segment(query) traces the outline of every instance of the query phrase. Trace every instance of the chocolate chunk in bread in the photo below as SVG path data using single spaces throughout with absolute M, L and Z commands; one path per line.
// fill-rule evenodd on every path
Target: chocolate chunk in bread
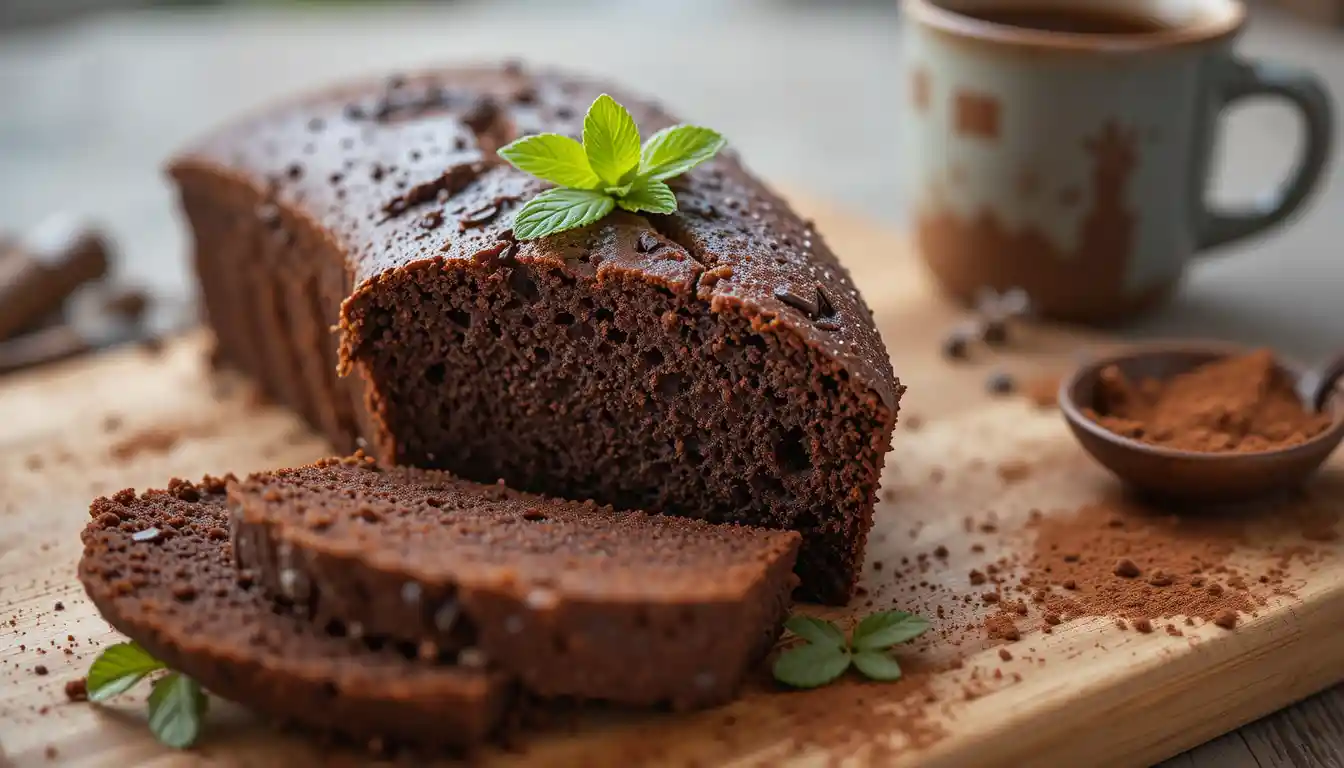
M 228 489 L 238 557 L 277 597 L 311 609 L 318 621 L 335 618 L 370 635 L 390 636 L 441 649 L 473 645 L 533 693 L 643 705 L 666 703 L 681 709 L 722 703 L 734 695 L 747 672 L 773 645 L 789 609 L 799 534 L 615 510 L 594 504 L 559 501 L 462 480 L 440 471 L 384 467 L 358 457 L 252 476 Z
M 487 739 L 499 721 L 510 696 L 507 678 L 494 668 L 422 661 L 389 644 L 378 647 L 358 638 L 343 636 L 278 608 L 245 571 L 234 570 L 223 481 L 207 478 L 201 485 L 175 480 L 166 491 L 149 491 L 137 497 L 131 489 L 94 501 L 82 536 L 85 547 L 78 571 L 87 593 L 107 621 L 168 666 L 196 680 L 209 691 L 276 719 L 364 741 L 375 739 L 434 747 L 462 747 Z
M 362 444 L 383 462 L 447 469 L 477 482 L 504 481 L 521 490 L 690 517 L 800 531 L 805 538 L 797 566 L 804 598 L 844 603 L 856 584 L 883 464 L 902 391 L 868 309 L 848 274 L 816 231 L 727 152 L 671 182 L 680 208 L 670 216 L 615 213 L 585 228 L 519 243 L 511 230 L 514 214 L 546 185 L 502 163 L 494 151 L 518 135 L 549 131 L 579 137 L 586 107 L 605 90 L 631 110 L 645 138 L 676 120 L 656 105 L 597 82 L 509 67 L 445 70 L 340 88 L 277 108 L 228 127 L 176 159 L 171 169 L 194 232 L 197 273 L 222 360 L 255 376 L 273 397 L 302 413 L 343 452 Z

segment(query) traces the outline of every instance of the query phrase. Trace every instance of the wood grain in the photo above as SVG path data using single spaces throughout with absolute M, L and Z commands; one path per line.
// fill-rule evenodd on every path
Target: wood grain
M 938 336 L 960 313 L 936 298 L 899 237 L 810 205 L 874 308 L 898 372 L 910 389 L 883 485 L 894 492 L 879 505 L 864 584 L 875 607 L 918 601 L 921 612 L 940 606 L 963 631 L 930 634 L 901 654 L 909 679 L 889 686 L 847 682 L 811 693 L 786 693 L 761 682 L 731 706 L 705 713 L 586 716 L 573 726 L 529 737 L 520 751 L 482 755 L 492 765 L 699 764 L 874 764 L 904 766 L 1147 766 L 1344 679 L 1344 543 L 1323 543 L 1328 556 L 1317 567 L 1293 569 L 1294 595 L 1276 598 L 1232 633 L 1207 625 L 1189 629 L 1183 638 L 1122 631 L 1105 617 L 1070 621 L 1048 636 L 1033 631 L 1012 645 L 1010 662 L 977 625 L 988 609 L 963 602 L 969 569 L 1030 545 L 1023 524 L 1032 508 L 1067 511 L 1114 490 L 1115 482 L 1078 452 L 1055 412 L 1036 408 L 1020 398 L 991 399 L 982 386 L 989 372 L 1003 368 L 1022 376 L 1065 369 L 1079 348 L 1098 349 L 1114 341 L 1061 328 L 1022 328 L 1008 352 L 977 351 L 971 361 L 953 366 L 938 355 Z M 110 708 L 65 703 L 61 687 L 84 670 L 98 647 L 116 638 L 86 602 L 72 575 L 89 498 L 125 487 L 162 486 L 172 476 L 249 471 L 310 460 L 326 453 L 327 447 L 290 414 L 257 403 L 246 382 L 211 377 L 202 364 L 203 337 L 198 335 L 172 343 L 160 356 L 131 349 L 0 382 L 0 743 L 8 760 L 20 765 L 47 765 L 50 746 L 61 765 L 294 765 L 356 763 L 359 756 L 272 732 L 234 706 L 212 708 L 207 740 L 195 753 L 169 753 L 148 738 L 135 696 Z M 1307 701 L 1294 717 L 1263 721 L 1176 758 L 1177 766 L 1330 765 L 1342 726 L 1336 696 Z M 914 595 L 879 565 L 927 554 L 940 544 L 952 553 L 921 576 L 944 591 Z M 1278 531 L 1235 555 L 1253 565 L 1272 547 L 1294 544 L 1293 532 Z M 1000 522 L 995 535 L 968 534 L 961 519 L 993 509 Z M 995 468 L 1008 458 L 1028 461 L 1031 475 L 1008 486 Z M 1344 462 L 1335 459 L 1320 482 L 1344 488 Z M 860 599 L 849 610 L 820 612 L 839 619 L 869 610 Z

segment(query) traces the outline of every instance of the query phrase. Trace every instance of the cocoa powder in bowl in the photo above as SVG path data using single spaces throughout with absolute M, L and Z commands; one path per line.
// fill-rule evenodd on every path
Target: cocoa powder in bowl
M 1148 378 L 1132 381 L 1115 365 L 1102 370 L 1098 378 L 1094 408 L 1085 410 L 1087 416 L 1108 430 L 1125 437 L 1166 448 L 1207 453 L 1250 453 L 1286 448 L 1306 442 L 1331 427 L 1331 416 L 1306 410 L 1287 375 L 1280 369 L 1269 350 L 1258 350 L 1250 353 L 1213 361 L 1166 380 Z

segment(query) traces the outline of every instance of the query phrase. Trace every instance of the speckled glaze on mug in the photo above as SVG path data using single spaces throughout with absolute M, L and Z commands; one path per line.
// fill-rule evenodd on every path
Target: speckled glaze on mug
M 1039 313 L 1056 319 L 1100 323 L 1127 319 L 1171 294 L 1190 260 L 1207 249 L 1255 234 L 1285 220 L 1313 191 L 1329 156 L 1333 117 L 1327 93 L 1311 75 L 1296 70 L 1238 59 L 1230 49 L 1245 20 L 1245 7 L 1233 0 L 906 0 L 907 110 L 907 167 L 919 250 L 938 282 L 953 296 L 970 302 L 983 287 L 1025 289 Z M 1255 94 L 1283 98 L 1303 115 L 1307 138 L 1290 179 L 1261 204 L 1237 212 L 1210 208 L 1205 198 L 1218 117 L 1228 104 Z M 1142 18 L 1152 30 L 1135 33 L 1078 33 L 1007 25 L 975 17 L 1009 7 L 1061 13 L 1080 12 Z

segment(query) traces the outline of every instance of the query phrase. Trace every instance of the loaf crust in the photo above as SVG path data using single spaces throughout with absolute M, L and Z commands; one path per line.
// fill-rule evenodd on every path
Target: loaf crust
M 270 395 L 305 415 L 343 453 L 360 446 L 388 463 L 444 468 L 469 479 L 634 509 L 797 530 L 805 537 L 798 565 L 803 597 L 843 603 L 855 587 L 881 471 L 902 391 L 866 304 L 821 236 L 727 152 L 672 182 L 680 209 L 667 217 L 616 213 L 588 227 L 521 244 L 513 237 L 512 220 L 519 207 L 546 185 L 500 162 L 494 150 L 519 135 L 547 131 L 579 135 L 586 105 L 605 90 L 631 110 L 644 136 L 677 121 L 657 105 L 600 83 L 558 73 L 498 67 L 445 70 L 349 86 L 277 107 L 228 127 L 179 157 L 171 167 L 195 235 L 197 273 L 222 360 L 255 376 Z
M 248 574 L 234 570 L 223 479 L 208 478 L 199 485 L 174 479 L 168 490 L 152 490 L 138 496 L 131 489 L 92 502 L 78 574 L 91 600 L 110 624 L 173 669 L 193 678 L 208 690 L 272 718 L 364 742 L 376 740 L 438 748 L 462 748 L 483 741 L 495 731 L 511 695 L 511 684 L 497 669 L 420 661 L 388 645 L 377 649 L 364 640 L 336 634 L 318 624 L 277 609 Z

